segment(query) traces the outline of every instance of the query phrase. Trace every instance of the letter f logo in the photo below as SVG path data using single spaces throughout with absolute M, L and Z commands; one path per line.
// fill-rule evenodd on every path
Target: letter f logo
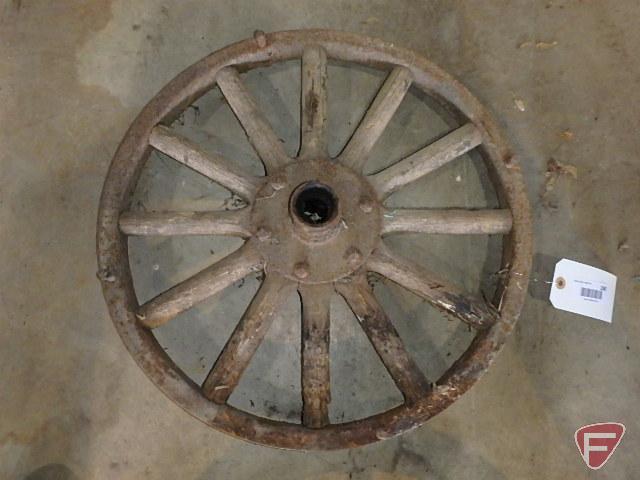
M 611 456 L 619 444 L 625 432 L 625 426 L 620 423 L 608 422 L 610 423 L 600 423 L 583 426 L 575 432 L 575 438 L 576 444 L 587 466 L 591 469 L 596 470 L 602 468 Z

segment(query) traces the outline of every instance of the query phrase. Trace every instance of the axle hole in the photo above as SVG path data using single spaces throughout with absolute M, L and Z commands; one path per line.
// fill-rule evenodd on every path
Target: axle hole
M 320 226 L 333 219 L 336 214 L 337 208 L 337 199 L 330 188 L 322 184 L 315 182 L 310 182 L 300 186 L 296 191 L 293 203 L 294 211 L 295 215 L 305 223 L 312 226 Z

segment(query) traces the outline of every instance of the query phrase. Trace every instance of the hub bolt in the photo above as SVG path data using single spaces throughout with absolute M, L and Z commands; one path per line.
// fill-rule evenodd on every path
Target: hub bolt
M 299 262 L 294 266 L 294 270 L 293 272 L 296 277 L 300 279 L 304 279 L 308 277 L 309 275 L 309 265 L 305 262 Z
M 351 247 L 347 250 L 346 255 L 346 260 L 349 265 L 349 266 L 354 267 L 358 266 L 361 262 L 362 260 L 362 255 L 360 251 L 356 248 L 355 247 Z
M 364 198 L 360 200 L 359 206 L 361 210 L 365 213 L 370 213 L 373 209 L 373 202 L 368 198 Z
M 286 186 L 286 182 L 284 178 L 281 177 L 283 176 L 276 176 L 270 183 L 271 186 L 274 190 L 278 191 L 282 189 Z
M 261 241 L 266 241 L 270 239 L 271 238 L 271 234 L 269 230 L 263 227 L 262 227 L 258 229 L 256 233 L 256 237 Z

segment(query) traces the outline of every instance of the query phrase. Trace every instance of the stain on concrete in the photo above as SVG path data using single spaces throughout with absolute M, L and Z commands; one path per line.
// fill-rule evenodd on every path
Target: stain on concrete
M 49 464 L 41 467 L 24 477 L 24 480 L 79 480 L 79 477 L 74 474 L 73 471 L 63 464 Z

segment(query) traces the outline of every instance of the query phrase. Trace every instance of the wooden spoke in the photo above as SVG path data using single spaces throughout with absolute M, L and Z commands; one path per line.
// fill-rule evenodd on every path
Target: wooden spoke
M 330 402 L 330 362 L 329 358 L 330 334 L 330 303 L 333 292 L 333 286 L 325 284 L 313 286 L 303 286 L 299 288 L 302 304 L 302 385 L 303 407 L 303 425 L 313 428 L 321 428 L 329 424 L 328 411 L 328 406 Z
M 336 289 L 344 298 L 352 310 L 392 378 L 408 403 L 412 403 L 426 395 L 429 390 L 429 383 L 423 374 L 407 351 L 399 335 L 372 292 L 364 277 L 360 277 L 349 283 L 336 283 Z
M 385 197 L 404 186 L 418 179 L 469 151 L 482 143 L 481 133 L 472 123 L 461 127 L 442 138 L 376 174 L 369 177 L 375 188 L 381 196 Z
M 406 233 L 455 234 L 506 234 L 511 230 L 512 224 L 511 210 L 505 209 L 472 210 L 458 209 L 395 209 L 385 211 L 383 223 L 383 234 Z
M 435 275 L 392 253 L 386 247 L 380 246 L 368 260 L 368 269 L 381 275 L 424 298 L 435 306 L 453 315 L 462 321 L 476 328 L 485 328 L 493 324 L 497 319 L 498 314 L 495 308 L 482 300 L 465 295 L 457 288 L 439 279 Z
M 282 277 L 268 274 L 222 351 L 202 386 L 204 395 L 217 403 L 225 403 L 239 382 L 241 377 L 264 338 L 272 322 L 274 315 L 289 293 L 293 291 L 295 285 Z
M 152 147 L 230 190 L 236 193 L 244 199 L 251 201 L 258 187 L 259 179 L 231 163 L 220 155 L 202 150 L 199 146 L 164 126 L 156 126 L 152 131 L 148 141 Z
M 301 106 L 301 145 L 299 157 L 304 158 L 323 158 L 328 156 L 327 147 L 327 91 L 326 87 L 327 73 L 327 61 L 326 52 L 320 47 L 313 46 L 305 49 L 302 58 L 302 83 Z
M 237 118 L 244 129 L 250 142 L 260 157 L 268 174 L 287 164 L 290 160 L 285 151 L 282 143 L 273 130 L 264 116 L 259 110 L 255 100 L 242 81 L 236 69 L 232 67 L 226 67 L 219 71 L 216 78 L 219 87 Z
M 248 238 L 251 234 L 249 222 L 249 210 L 245 208 L 240 210 L 204 212 L 125 212 L 121 214 L 119 221 L 121 232 L 127 235 L 150 235 L 165 236 L 188 235 L 224 235 Z
M 263 259 L 250 243 L 245 243 L 242 247 L 221 260 L 184 281 L 157 296 L 140 307 L 137 315 L 142 324 L 150 328 L 155 328 L 167 322 L 182 312 L 205 300 L 238 280 L 242 279 L 250 273 L 262 269 Z
M 340 156 L 339 160 L 345 165 L 357 171 L 361 171 L 375 143 L 379 139 L 408 90 L 412 82 L 411 72 L 406 67 L 396 67 L 389 75 L 385 82 Z

